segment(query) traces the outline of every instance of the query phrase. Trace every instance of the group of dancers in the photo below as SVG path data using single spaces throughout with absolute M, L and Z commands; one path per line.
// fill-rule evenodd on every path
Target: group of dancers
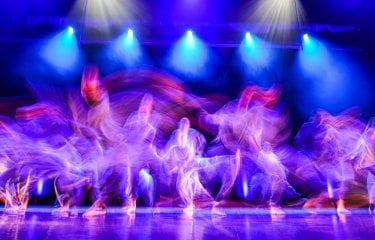
M 73 208 L 81 205 L 86 195 L 93 204 L 82 216 L 89 217 L 105 214 L 107 206 L 121 206 L 129 214 L 135 213 L 136 203 L 155 208 L 166 206 L 182 207 L 184 212 L 191 215 L 196 207 L 212 208 L 212 214 L 224 214 L 220 209 L 228 205 L 229 199 L 258 205 L 267 204 L 271 214 L 284 214 L 283 205 L 292 206 L 294 202 L 305 207 L 321 207 L 318 199 L 326 199 L 342 214 L 349 214 L 348 205 L 360 207 L 369 206 L 370 211 L 374 210 L 375 194 L 375 126 L 371 120 L 366 126 L 357 109 L 350 109 L 334 117 L 324 110 L 318 110 L 309 122 L 303 124 L 296 135 L 292 137 L 292 125 L 286 105 L 279 101 L 281 89 L 278 85 L 265 90 L 253 84 L 244 88 L 238 99 L 229 101 L 215 95 L 200 97 L 190 93 L 179 81 L 168 75 L 151 70 L 116 73 L 100 80 L 98 68 L 89 64 L 83 71 L 80 90 L 34 91 L 39 101 L 30 105 L 17 108 L 15 116 L 1 116 L 0 121 L 0 199 L 10 211 L 24 212 L 33 190 L 41 179 L 52 181 L 58 205 L 56 212 L 74 214 Z

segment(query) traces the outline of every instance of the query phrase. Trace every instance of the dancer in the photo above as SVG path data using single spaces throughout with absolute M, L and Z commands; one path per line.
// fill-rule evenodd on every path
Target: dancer
M 355 149 L 356 144 L 361 135 L 364 127 L 362 123 L 357 120 L 355 115 L 349 111 L 343 113 L 336 116 L 332 116 L 327 111 L 319 110 L 316 119 L 322 127 L 318 138 L 321 139 L 321 143 L 318 147 L 320 151 L 316 151 L 315 161 L 316 167 L 320 174 L 326 184 L 327 191 L 329 196 L 332 200 L 337 208 L 337 214 L 350 214 L 350 210 L 346 209 L 344 198 L 354 180 L 355 174 L 353 167 L 354 163 L 353 161 L 356 150 Z
M 198 172 L 200 168 L 197 160 L 201 155 L 205 147 L 206 141 L 203 135 L 190 127 L 190 121 L 184 117 L 179 121 L 178 129 L 173 132 L 167 144 L 167 148 L 166 153 L 163 158 L 165 162 L 164 163 L 170 176 L 169 176 L 171 180 L 170 185 L 175 185 L 173 191 L 177 191 L 178 195 L 182 202 L 184 207 L 184 213 L 192 214 L 196 205 L 194 201 L 200 199 L 200 201 L 212 201 L 212 197 L 203 186 L 200 181 Z
M 154 102 L 152 95 L 148 94 L 145 94 L 142 99 L 138 111 L 129 116 L 123 128 L 124 134 L 124 142 L 129 161 L 126 163 L 127 169 L 126 204 L 125 208 L 128 213 L 134 212 L 136 207 L 136 201 L 138 197 L 140 177 L 142 177 L 141 182 L 149 186 L 141 186 L 147 189 L 145 199 L 149 200 L 144 204 L 148 206 L 153 206 L 155 193 L 156 189 L 154 187 L 156 186 L 157 172 L 160 171 L 160 162 L 156 155 L 153 143 L 156 135 L 157 122 L 157 118 L 155 114 L 152 114 L 152 110 Z M 151 171 L 152 175 L 149 174 Z
M 279 88 L 275 87 L 268 90 L 263 90 L 253 86 L 249 86 L 243 91 L 239 100 L 230 103 L 225 106 L 219 111 L 213 115 L 206 116 L 207 121 L 217 125 L 219 129 L 216 141 L 222 144 L 232 155 L 240 148 L 241 162 L 240 168 L 238 162 L 230 164 L 236 164 L 234 174 L 228 180 L 223 178 L 223 182 L 230 182 L 234 183 L 233 179 L 237 178 L 239 171 L 244 171 L 244 174 L 250 174 L 251 170 L 251 166 L 250 162 L 255 164 L 268 177 L 269 181 L 263 184 L 266 187 L 271 186 L 271 197 L 270 202 L 271 214 L 284 214 L 280 207 L 282 188 L 280 186 L 288 185 L 286 179 L 285 170 L 277 156 L 271 152 L 270 144 L 279 145 L 285 141 L 290 134 L 285 130 L 287 127 L 287 116 L 285 112 L 279 111 L 274 107 L 280 94 Z M 227 190 L 218 192 L 230 193 L 231 186 L 226 185 Z M 219 199 L 224 197 L 218 195 Z
M 86 125 L 95 131 L 100 144 L 99 149 L 102 149 L 102 154 L 97 154 L 96 161 L 95 178 L 90 180 L 92 187 L 95 200 L 93 204 L 82 216 L 89 217 L 100 215 L 106 214 L 106 205 L 112 201 L 123 201 L 123 193 L 125 192 L 126 184 L 125 176 L 126 170 L 126 163 L 129 159 L 126 151 L 126 147 L 124 143 L 124 133 L 122 127 L 114 119 L 110 106 L 108 93 L 104 87 L 99 83 L 99 74 L 98 69 L 94 66 L 89 65 L 85 67 L 82 75 L 81 92 L 82 96 L 89 108 L 86 119 L 87 119 Z
M 365 130 L 363 132 L 362 136 L 359 138 L 354 150 L 351 155 L 351 158 L 356 160 L 355 168 L 359 170 L 365 170 L 367 173 L 367 183 L 366 185 L 368 194 L 369 208 L 369 213 L 374 215 L 375 211 L 375 126 L 374 119 L 370 119 Z

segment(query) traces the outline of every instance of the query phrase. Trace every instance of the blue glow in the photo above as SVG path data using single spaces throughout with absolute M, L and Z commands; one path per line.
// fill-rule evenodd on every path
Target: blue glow
M 253 44 L 253 40 L 252 36 L 248 31 L 245 36 L 247 46 L 248 45 L 252 45 Z
M 181 73 L 190 75 L 191 76 L 200 76 L 206 73 L 206 69 L 208 61 L 209 56 L 209 52 L 207 48 L 203 42 L 189 29 L 184 36 L 175 44 L 172 50 L 170 58 L 170 64 L 173 68 Z
M 332 199 L 334 198 L 334 190 L 331 183 L 327 177 L 327 190 L 329 198 Z
M 188 44 L 192 44 L 194 39 L 193 32 L 190 30 L 188 30 L 187 33 L 186 40 Z
M 273 54 L 272 49 L 267 44 L 267 43 L 256 37 L 247 32 L 239 48 L 239 55 L 242 61 L 240 66 L 242 71 L 249 77 L 253 77 L 265 82 L 269 81 L 262 75 L 272 64 L 273 60 Z M 267 83 L 257 82 L 260 86 L 266 87 Z
M 247 178 L 245 174 L 242 180 L 242 184 L 243 196 L 246 200 L 248 196 L 248 190 L 249 192 Z
M 42 195 L 43 191 L 43 187 L 44 183 L 43 179 L 39 179 L 37 183 L 37 193 L 38 195 Z
M 243 41 L 240 46 L 240 54 L 244 63 L 249 66 L 252 67 L 260 67 L 264 66 L 268 64 L 269 53 L 268 49 L 264 48 L 263 43 L 260 41 L 261 40 L 251 36 L 250 33 L 247 33 L 244 40 Z
M 127 38 L 129 39 L 133 39 L 134 35 L 133 30 L 131 29 L 129 29 L 127 34 Z
M 71 35 L 73 35 L 75 32 L 73 27 L 69 26 L 68 29 L 68 33 Z
M 72 70 L 76 66 L 79 61 L 79 50 L 77 41 L 75 35 L 71 33 L 72 29 L 69 27 L 64 31 L 60 33 L 48 41 L 44 47 L 41 52 L 41 56 L 42 56 L 44 60 L 59 70 L 62 71 Z
M 336 51 L 329 45 L 309 35 L 309 41 L 303 41 L 303 50 L 300 51 L 298 57 L 298 64 L 297 79 L 295 84 L 298 89 L 299 99 L 299 109 L 306 117 L 311 115 L 317 108 L 325 109 L 333 115 L 353 106 L 361 106 L 366 107 L 368 99 L 370 99 L 368 87 L 366 87 L 366 78 L 361 70 L 356 66 L 356 62 L 348 57 L 345 52 Z
M 303 40 L 306 42 L 310 41 L 309 40 L 309 35 L 308 34 L 304 34 L 303 36 Z
M 141 46 L 132 29 L 128 29 L 128 31 L 119 37 L 116 41 L 112 49 L 118 59 L 122 62 L 128 67 L 133 67 L 140 63 L 141 60 L 143 55 L 142 51 Z
M 304 34 L 303 37 L 303 43 L 302 41 L 303 46 L 303 50 L 307 53 L 311 55 L 311 54 L 315 54 L 319 52 L 320 45 L 321 45 L 316 39 L 311 37 L 307 34 Z

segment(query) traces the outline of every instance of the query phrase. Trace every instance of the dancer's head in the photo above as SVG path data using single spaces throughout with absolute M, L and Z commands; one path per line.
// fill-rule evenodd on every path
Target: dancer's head
M 178 130 L 178 143 L 180 147 L 185 147 L 187 143 L 188 131 L 190 127 L 190 121 L 185 117 L 184 117 L 180 120 Z
M 82 96 L 86 102 L 90 105 L 94 105 L 102 99 L 103 95 L 103 90 L 99 82 L 99 72 L 98 68 L 94 65 L 86 65 L 84 69 L 82 74 L 81 87 L 81 92 Z
M 138 115 L 138 116 L 142 121 L 147 122 L 150 116 L 152 109 L 154 101 L 152 95 L 147 93 L 146 93 L 143 97 L 139 106 Z
M 188 132 L 186 131 L 188 130 L 190 126 L 190 122 L 188 118 L 184 117 L 180 120 L 179 125 L 179 129 L 184 132 Z

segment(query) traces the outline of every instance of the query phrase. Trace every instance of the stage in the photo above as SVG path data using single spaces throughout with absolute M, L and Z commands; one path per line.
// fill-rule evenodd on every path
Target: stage
M 374 29 L 375 1 L 273 0 L 200 1 L 196 0 L 92 0 L 18 1 L 5 0 L 0 6 L 0 106 L 0 239 L 182 239 L 375 239 L 375 34 Z
M 334 209 L 314 209 L 315 213 L 311 213 L 303 209 L 286 209 L 286 216 L 270 216 L 268 209 L 259 209 L 227 208 L 222 210 L 226 215 L 221 216 L 211 214 L 209 209 L 199 209 L 195 211 L 192 217 L 183 214 L 182 209 L 174 208 L 162 208 L 157 210 L 148 208 L 138 208 L 135 214 L 131 216 L 124 213 L 121 209 L 109 208 L 106 215 L 87 219 L 82 217 L 85 208 L 78 209 L 78 216 L 67 216 L 52 214 L 52 208 L 40 208 L 32 207 L 27 210 L 26 214 L 21 216 L 5 214 L 1 209 L 0 226 L 1 239 L 128 239 L 265 239 L 373 239 L 375 232 L 375 216 L 368 213 L 366 209 L 355 210 L 349 215 L 337 215 Z

